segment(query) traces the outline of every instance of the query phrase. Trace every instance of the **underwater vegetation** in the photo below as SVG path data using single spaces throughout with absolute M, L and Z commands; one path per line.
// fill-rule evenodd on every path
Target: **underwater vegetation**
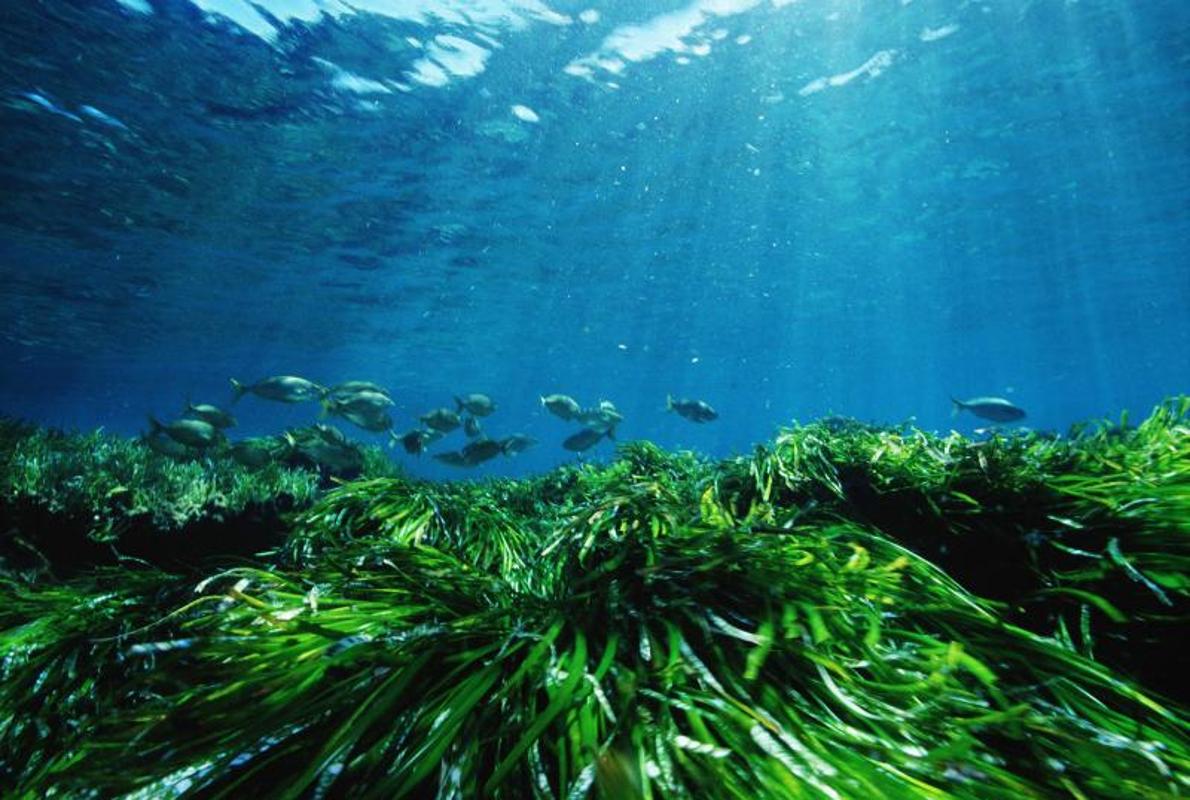
M 280 797 L 729 798 L 1173 798 L 1190 792 L 1190 747 L 1182 650 L 1190 591 L 1190 398 L 1159 405 L 1144 422 L 1090 425 L 1064 438 L 1025 432 L 976 440 L 835 418 L 784 429 L 752 454 L 717 463 L 643 442 L 623 443 L 612 463 L 570 465 L 529 480 L 433 483 L 377 471 L 338 484 L 300 467 L 248 472 L 231 461 L 174 462 L 113 437 L 53 434 L 8 423 L 3 429 L 3 603 L 0 613 L 0 794 L 16 797 L 226 797 L 254 791 Z M 278 509 L 268 551 L 231 549 L 212 536 L 179 557 L 162 550 L 124 559 L 129 516 L 150 520 L 179 545 L 190 534 L 180 519 L 215 519 L 206 489 L 177 517 L 187 479 L 215 483 L 224 494 L 220 515 L 272 501 Z M 92 555 L 52 545 L 54 537 L 104 542 Z M 137 497 L 135 516 L 113 510 L 111 491 Z
M 66 434 L 0 418 L 0 571 L 62 574 L 134 557 L 177 567 L 196 566 L 192 559 L 214 554 L 249 553 L 272 546 L 287 533 L 281 514 L 312 504 L 335 475 L 392 475 L 397 469 L 379 448 L 343 443 L 341 450 L 352 458 L 329 466 L 312 458 L 319 453 L 301 445 L 307 439 L 319 440 L 325 425 L 301 429 L 286 434 L 297 443 L 252 467 L 244 463 L 243 443 L 223 444 L 200 456 L 189 450 L 163 452 L 157 436 L 129 439 L 97 431 L 86 435 Z

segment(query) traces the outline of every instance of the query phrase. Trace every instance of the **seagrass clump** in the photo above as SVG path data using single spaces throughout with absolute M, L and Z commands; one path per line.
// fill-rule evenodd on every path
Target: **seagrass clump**
M 253 791 L 284 797 L 1092 798 L 1175 797 L 1189 792 L 1190 745 L 1183 697 L 1122 653 L 1135 643 L 1154 659 L 1177 660 L 1177 638 L 1145 635 L 1186 629 L 1188 402 L 1176 399 L 1138 426 L 1098 426 L 1075 437 L 999 436 L 981 442 L 908 430 L 825 423 L 789 428 L 752 456 L 719 463 L 632 442 L 608 465 L 571 466 L 531 480 L 438 484 L 397 477 L 345 483 L 288 518 L 288 538 L 271 553 L 212 566 L 202 580 L 133 565 L 88 572 L 65 580 L 6 578 L 0 627 L 0 789 L 6 796 L 231 796 Z M 981 574 L 1007 568 L 1011 581 Z

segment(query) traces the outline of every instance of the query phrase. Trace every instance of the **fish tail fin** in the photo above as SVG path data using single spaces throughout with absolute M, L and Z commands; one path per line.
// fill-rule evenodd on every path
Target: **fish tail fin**
M 952 407 L 952 411 L 951 415 L 953 419 L 953 417 L 957 417 L 963 408 L 965 407 L 963 403 L 952 396 L 951 398 Z
M 671 394 L 667 393 L 666 400 L 666 411 L 672 411 L 674 407 L 673 403 L 673 399 Z
M 319 415 L 319 419 L 326 419 L 331 414 L 332 406 L 332 402 L 324 397 L 320 402 L 321 410 Z
M 150 429 L 150 436 L 158 434 L 164 430 L 164 426 L 151 414 L 147 416 Z
M 616 441 L 615 432 L 615 427 L 609 427 L 606 433 L 607 438 L 612 441 Z
M 242 396 L 248 392 L 248 387 L 237 380 L 231 377 L 230 382 L 234 393 L 233 402 L 238 401 Z
M 453 396 L 456 403 L 456 413 L 460 413 L 465 409 L 465 405 L 462 399 L 458 396 Z

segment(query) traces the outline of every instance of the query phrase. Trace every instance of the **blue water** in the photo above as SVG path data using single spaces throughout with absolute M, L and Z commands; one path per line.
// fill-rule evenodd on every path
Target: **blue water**
M 493 435 L 522 431 L 542 440 L 536 450 L 466 473 L 392 451 L 415 475 L 528 474 L 576 457 L 558 446 L 575 428 L 544 413 L 538 395 L 564 391 L 588 405 L 607 397 L 626 415 L 618 435 L 729 456 L 771 436 L 777 425 L 832 413 L 967 432 L 985 422 L 950 415 L 950 395 L 1000 394 L 1027 409 L 1032 428 L 1061 430 L 1076 420 L 1147 410 L 1165 396 L 1190 389 L 1190 4 L 1182 0 L 699 0 L 587 3 L 540 0 L 106 0 L 10 0 L 0 12 L 0 412 L 61 426 L 143 432 L 146 414 L 175 415 L 185 400 L 229 402 L 229 381 L 290 372 L 324 383 L 371 378 L 394 390 L 398 431 L 458 392 L 487 391 L 500 405 L 486 426 Z M 235 407 L 241 436 L 315 420 L 318 409 L 246 398 Z M 667 392 L 708 400 L 721 419 L 699 427 L 664 411 Z M 604 443 L 585 457 L 608 458 Z

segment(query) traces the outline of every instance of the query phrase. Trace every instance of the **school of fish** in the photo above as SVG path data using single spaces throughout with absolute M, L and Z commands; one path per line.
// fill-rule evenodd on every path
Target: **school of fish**
M 459 448 L 432 453 L 432 459 L 452 467 L 473 468 L 499 457 L 512 457 L 538 444 L 536 439 L 520 432 L 494 438 L 485 433 L 483 422 L 498 410 L 494 399 L 481 392 L 454 396 L 452 403 L 418 414 L 417 425 L 400 434 L 394 429 L 393 412 L 396 404 L 389 389 L 371 381 L 353 380 L 326 387 L 299 376 L 277 375 L 246 383 L 231 378 L 233 404 L 248 394 L 267 401 L 291 404 L 318 402 L 322 418 L 336 417 L 368 432 L 388 434 L 390 448 L 400 445 L 408 455 L 419 455 L 460 428 L 465 441 Z M 363 451 L 334 426 L 321 422 L 273 436 L 251 437 L 228 443 L 225 431 L 237 425 L 234 415 L 214 404 L 187 402 L 179 416 L 165 423 L 151 416 L 144 442 L 158 453 L 178 458 L 204 453 L 209 448 L 227 444 L 232 459 L 254 469 L 276 462 L 309 464 L 338 473 L 348 473 L 362 468 Z M 601 399 L 587 407 L 569 395 L 558 393 L 540 396 L 540 406 L 553 416 L 578 428 L 560 442 L 568 452 L 582 453 L 605 441 L 613 441 L 624 416 L 611 400 Z M 1025 411 L 1002 397 L 979 396 L 965 400 L 951 399 L 956 416 L 961 410 L 997 424 L 1025 419 Z M 719 419 L 718 412 L 705 400 L 667 395 L 664 409 L 698 425 Z

